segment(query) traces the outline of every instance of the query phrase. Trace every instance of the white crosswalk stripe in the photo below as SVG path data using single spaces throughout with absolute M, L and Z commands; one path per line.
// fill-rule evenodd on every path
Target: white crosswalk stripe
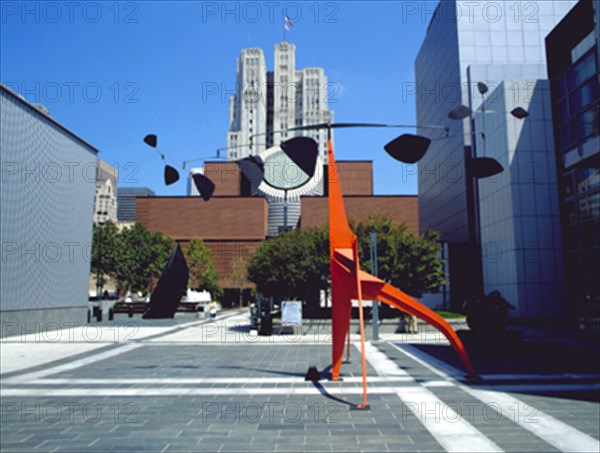
M 600 452 L 600 442 L 592 437 L 541 411 L 532 409 L 529 405 L 514 397 L 502 392 L 479 390 L 463 386 L 462 389 L 490 407 L 497 407 L 499 413 L 504 415 L 524 429 L 532 433 L 561 451 L 568 452 Z
M 449 406 L 445 404 L 429 390 L 423 387 L 415 386 L 411 387 L 396 388 L 396 393 L 406 406 L 435 438 L 446 451 L 451 452 L 500 452 L 501 448 L 489 439 Z M 366 358 L 379 374 L 392 375 L 405 371 L 400 369 L 398 365 L 374 347 L 371 343 L 367 342 L 365 346 Z M 359 348 L 360 344 L 354 343 Z
M 494 409 L 497 413 L 515 423 L 520 427 L 532 433 L 545 442 L 564 452 L 600 452 L 600 441 L 540 410 L 533 411 L 530 406 L 517 398 L 504 392 L 489 389 L 484 385 L 474 387 L 458 383 L 455 379 L 461 375 L 460 371 L 453 368 L 446 364 L 442 365 L 440 361 L 416 350 L 411 346 L 391 344 L 398 350 L 454 384 L 459 389 L 479 400 L 489 408 Z M 598 384 L 549 384 L 543 385 L 509 384 L 493 386 L 504 389 L 523 390 L 599 390 Z M 490 379 L 498 380 L 503 378 L 510 379 L 518 378 L 520 375 L 483 375 L 482 380 Z M 539 379 L 541 375 L 524 375 L 532 379 Z M 595 375 L 581 375 L 585 378 L 598 377 Z M 552 377 L 564 377 L 559 374 Z

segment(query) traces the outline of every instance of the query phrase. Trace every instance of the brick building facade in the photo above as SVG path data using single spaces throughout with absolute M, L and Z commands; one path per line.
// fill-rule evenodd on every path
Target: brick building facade
M 268 206 L 265 198 L 249 196 L 250 184 L 242 175 L 237 164 L 230 162 L 205 162 L 204 172 L 216 185 L 213 198 L 206 203 L 195 197 L 145 197 L 137 199 L 137 220 L 151 231 L 159 231 L 177 241 L 185 248 L 193 238 L 201 238 L 211 251 L 223 286 L 228 288 L 227 277 L 230 273 L 232 260 L 238 256 L 249 257 L 268 236 Z M 374 216 L 387 215 L 399 223 L 405 222 L 411 231 L 418 234 L 418 196 L 373 196 L 373 174 L 371 161 L 338 161 L 338 175 L 331 175 L 324 171 L 325 177 L 336 177 L 340 180 L 345 198 L 347 214 L 350 221 L 362 221 Z M 328 199 L 327 195 L 302 197 L 299 228 L 308 228 L 326 224 L 328 220 Z

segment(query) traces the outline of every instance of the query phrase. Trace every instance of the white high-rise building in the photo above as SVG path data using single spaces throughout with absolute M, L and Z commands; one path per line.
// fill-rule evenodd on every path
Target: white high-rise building
M 318 142 L 320 158 L 327 162 L 327 130 L 285 131 L 290 128 L 333 121 L 333 113 L 328 107 L 328 81 L 323 68 L 306 68 L 296 71 L 295 56 L 296 46 L 286 41 L 275 45 L 274 56 L 274 71 L 267 73 L 262 49 L 251 48 L 242 50 L 237 65 L 236 94 L 230 98 L 230 105 L 227 158 L 233 160 L 257 153 L 294 136 L 311 136 Z
M 239 159 L 264 149 L 265 136 L 267 121 L 266 89 L 267 85 L 266 65 L 262 49 L 256 48 L 249 48 L 241 51 L 237 63 L 236 94 L 230 98 L 229 129 L 227 140 L 227 158 L 232 160 Z M 263 146 L 259 147 L 261 142 Z

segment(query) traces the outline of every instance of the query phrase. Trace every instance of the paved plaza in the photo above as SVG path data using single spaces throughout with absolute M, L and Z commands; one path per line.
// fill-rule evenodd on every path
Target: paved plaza
M 452 350 L 440 335 L 429 330 L 413 336 L 384 332 L 381 342 L 367 342 L 369 410 L 354 409 L 363 400 L 358 335 L 354 335 L 351 363 L 342 365 L 343 382 L 328 381 L 331 349 L 328 323 L 307 324 L 299 331 L 259 338 L 249 328 L 247 311 L 235 310 L 222 313 L 214 323 L 185 314 L 167 322 L 116 317 L 113 322 L 2 339 L 1 426 L 1 450 L 34 452 L 65 451 L 312 451 L 599 451 L 599 376 L 593 359 L 584 367 L 568 374 L 553 366 L 534 373 L 521 362 L 513 374 L 485 363 L 484 354 L 475 361 L 482 379 L 469 382 L 452 358 Z M 303 380 L 309 366 L 316 366 L 323 376 L 317 383 Z

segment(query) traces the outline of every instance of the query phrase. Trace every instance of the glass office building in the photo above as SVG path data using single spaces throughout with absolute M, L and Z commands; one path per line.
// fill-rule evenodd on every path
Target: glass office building
M 556 163 L 558 170 L 568 300 L 572 315 L 597 318 L 599 301 L 600 249 L 600 174 L 599 97 L 598 44 L 599 34 L 598 27 L 599 1 L 580 1 L 546 38 L 548 70 L 552 93 L 554 130 L 556 145 Z
M 505 81 L 534 81 L 546 78 L 545 37 L 573 6 L 576 1 L 512 2 L 473 2 L 454 0 L 445 0 L 440 2 L 431 18 L 425 38 L 415 62 L 416 102 L 418 133 L 434 139 L 428 152 L 419 164 L 419 210 L 421 230 L 429 228 L 439 231 L 448 248 L 451 304 L 456 308 L 471 294 L 479 289 L 476 283 L 482 273 L 477 242 L 482 235 L 476 225 L 476 206 L 468 202 L 471 192 L 479 189 L 466 177 L 465 160 L 475 154 L 472 145 L 472 125 L 480 126 L 469 118 L 462 120 L 449 120 L 448 113 L 459 104 L 467 105 L 477 115 L 484 98 L 478 93 L 477 82 L 485 83 L 489 87 L 488 101 Z M 489 292 L 503 285 L 519 285 L 524 276 L 516 274 L 510 282 L 505 278 L 495 281 L 493 276 L 499 273 L 495 271 L 490 275 L 484 277 L 484 291 Z M 517 316 L 538 316 L 523 305 L 531 302 L 517 297 L 511 303 L 519 306 Z M 424 125 L 441 125 L 449 127 L 449 138 L 428 128 Z M 494 146 L 488 138 L 486 151 Z M 554 149 L 546 147 L 545 152 L 553 155 Z M 511 150 L 504 148 L 502 152 L 509 155 Z M 482 155 L 483 149 L 477 149 L 478 155 Z M 480 137 L 483 130 L 475 130 Z M 485 130 L 485 120 L 480 125 Z

